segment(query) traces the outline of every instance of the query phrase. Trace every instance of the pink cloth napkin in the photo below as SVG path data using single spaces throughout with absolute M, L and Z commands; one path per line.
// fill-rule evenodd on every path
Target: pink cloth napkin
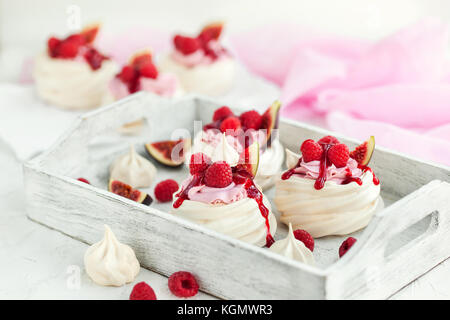
M 377 144 L 426 159 L 450 165 L 450 72 L 448 60 L 448 26 L 434 19 L 427 19 L 374 43 L 327 36 L 312 33 L 295 26 L 268 27 L 232 37 L 232 44 L 240 59 L 254 72 L 280 85 L 282 89 L 283 115 L 302 121 L 318 115 L 325 117 L 327 125 L 331 129 L 356 138 L 365 139 L 371 135 L 375 136 Z

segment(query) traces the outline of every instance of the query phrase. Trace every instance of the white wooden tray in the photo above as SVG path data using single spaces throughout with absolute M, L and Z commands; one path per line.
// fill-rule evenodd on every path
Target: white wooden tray
M 108 224 L 120 240 L 133 247 L 142 266 L 166 275 L 181 270 L 191 271 L 198 276 L 202 290 L 221 298 L 260 299 L 295 299 L 386 298 L 450 256 L 450 168 L 420 161 L 382 148 L 377 147 L 370 165 L 381 179 L 382 193 L 387 208 L 377 213 L 367 228 L 354 234 L 359 241 L 342 259 L 338 259 L 338 247 L 346 237 L 328 237 L 317 239 L 314 255 L 318 265 L 309 266 L 283 257 L 269 251 L 231 238 L 167 213 L 172 205 L 155 203 L 148 207 L 118 196 L 107 191 L 108 167 L 118 154 L 124 153 L 131 142 L 142 147 L 145 142 L 176 138 L 180 134 L 192 133 L 195 119 L 208 123 L 219 104 L 205 98 L 195 96 L 169 101 L 150 94 L 140 93 L 80 117 L 68 131 L 48 150 L 24 165 L 28 218 L 89 244 L 96 242 L 101 238 L 104 224 Z M 298 149 L 300 142 L 308 138 L 316 139 L 331 133 L 321 129 L 282 118 L 280 122 L 280 139 L 284 146 L 294 150 Z M 115 128 L 143 117 L 147 119 L 148 127 L 139 136 L 120 136 Z M 180 182 L 189 174 L 186 168 L 166 169 L 159 166 L 156 182 L 171 177 Z M 342 141 L 353 147 L 360 142 L 332 133 Z M 275 239 L 284 237 L 286 230 L 280 223 Z M 88 178 L 92 186 L 77 181 L 78 176 Z M 272 200 L 273 189 L 265 193 Z M 153 187 L 144 190 L 153 195 Z M 144 150 L 137 148 L 144 155 Z

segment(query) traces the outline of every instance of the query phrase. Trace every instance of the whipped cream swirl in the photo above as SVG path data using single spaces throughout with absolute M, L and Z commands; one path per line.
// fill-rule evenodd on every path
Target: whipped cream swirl
M 284 239 L 277 241 L 268 249 L 279 254 L 297 261 L 312 265 L 314 265 L 315 261 L 312 253 L 309 248 L 306 247 L 303 242 L 296 239 L 294 235 L 291 222 L 289 225 L 289 231 L 287 237 Z
M 349 159 L 347 166 L 343 168 L 329 167 L 327 173 L 327 180 L 322 189 L 318 190 L 313 187 L 319 172 L 319 161 L 312 161 L 308 163 L 301 163 L 290 178 L 285 180 L 280 179 L 276 183 L 276 192 L 274 201 L 281 214 L 280 220 L 286 224 L 291 223 L 294 229 L 303 229 L 309 232 L 314 238 L 330 235 L 345 235 L 365 227 L 377 210 L 383 206 L 383 202 L 380 196 L 380 184 L 375 184 L 372 172 L 359 169 L 354 159 Z M 341 184 L 346 178 L 349 171 L 355 176 L 361 179 L 362 184 L 351 182 L 347 184 Z M 292 165 L 292 157 L 288 153 L 287 159 Z
M 84 257 L 84 261 L 86 272 L 95 283 L 105 286 L 121 286 L 134 280 L 140 270 L 140 265 L 132 248 L 119 242 L 109 227 L 105 224 L 105 231 L 103 240 L 90 246 L 87 250 Z
M 88 109 L 98 107 L 103 103 L 105 94 L 108 92 L 108 85 L 111 79 L 113 79 L 118 69 L 117 65 L 111 60 L 104 60 L 101 67 L 96 70 L 92 70 L 88 63 L 82 58 L 66 59 L 52 58 L 45 52 L 36 57 L 33 75 L 35 81 L 38 94 L 42 99 L 56 106 L 67 109 Z

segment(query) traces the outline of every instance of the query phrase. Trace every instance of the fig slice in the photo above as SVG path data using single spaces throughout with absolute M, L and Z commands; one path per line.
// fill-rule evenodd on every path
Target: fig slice
M 200 33 L 200 37 L 206 39 L 207 41 L 212 40 L 218 40 L 222 32 L 224 24 L 223 22 L 215 22 L 207 25 L 202 29 Z
M 89 44 L 93 42 L 96 38 L 101 25 L 100 23 L 96 23 L 87 26 L 81 31 L 80 35 L 84 38 L 85 42 L 85 43 Z
M 350 154 L 350 157 L 354 159 L 358 162 L 359 165 L 366 166 L 370 162 L 375 146 L 375 140 L 374 136 L 371 136 L 371 137 L 360 145 L 355 148 Z
M 272 103 L 272 104 L 264 113 L 262 117 L 262 122 L 261 129 L 266 130 L 267 133 L 266 138 L 266 144 L 268 148 L 269 146 L 270 148 L 272 131 L 278 128 L 279 116 L 279 111 L 281 107 L 281 102 L 277 100 Z
M 156 160 L 160 163 L 171 167 L 175 167 L 180 165 L 184 163 L 186 154 L 189 150 L 191 145 L 191 139 L 187 138 L 186 139 L 174 140 L 161 141 L 152 143 L 145 144 L 146 149 L 149 154 Z
M 239 163 L 236 167 L 237 171 L 246 171 L 253 178 L 256 176 L 259 164 L 259 146 L 258 142 L 254 142 L 244 150 L 240 157 Z
M 113 193 L 126 198 L 148 206 L 154 201 L 151 196 L 141 191 L 132 188 L 131 186 L 120 181 L 111 179 L 108 186 L 108 190 Z
M 137 52 L 130 57 L 129 61 L 129 65 L 130 65 L 139 70 L 141 66 L 148 63 L 152 63 L 152 53 L 150 49 L 144 49 Z

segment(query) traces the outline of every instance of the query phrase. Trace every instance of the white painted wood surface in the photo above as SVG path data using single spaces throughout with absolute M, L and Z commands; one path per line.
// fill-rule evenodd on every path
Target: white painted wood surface
M 105 222 L 109 224 L 118 236 L 134 248 L 142 265 L 165 275 L 183 269 L 195 271 L 204 290 L 218 297 L 251 299 L 266 298 L 288 299 L 341 298 L 386 298 L 446 258 L 450 256 L 450 246 L 444 245 L 450 228 L 448 221 L 450 185 L 450 172 L 448 168 L 422 162 L 379 148 L 375 152 L 371 165 L 382 181 L 382 198 L 397 202 L 378 213 L 367 229 L 361 232 L 357 245 L 342 259 L 337 262 L 337 248 L 343 238 L 335 237 L 318 241 L 317 259 L 324 262 L 315 268 L 279 256 L 265 249 L 246 244 L 196 225 L 160 210 L 156 206 L 146 207 L 115 195 L 101 188 L 84 184 L 73 179 L 81 168 L 107 166 L 104 162 L 112 153 L 113 147 L 118 152 L 129 144 L 168 138 L 175 128 L 191 128 L 195 119 L 209 120 L 217 104 L 204 98 L 190 97 L 172 102 L 148 94 L 138 94 L 110 106 L 90 113 L 79 119 L 69 131 L 49 150 L 25 165 L 25 181 L 28 215 L 32 219 L 87 243 L 96 242 Z M 323 130 L 290 121 L 283 120 L 280 125 L 280 139 L 285 146 L 296 149 L 304 138 L 316 138 L 329 133 Z M 145 116 L 153 130 L 138 138 L 118 138 L 111 129 Z M 386 256 L 385 251 L 393 247 L 399 248 L 394 254 Z M 105 180 L 105 172 L 98 175 L 98 180 Z M 340 137 L 344 141 L 350 144 L 357 142 Z M 109 132 L 107 139 L 103 136 Z

